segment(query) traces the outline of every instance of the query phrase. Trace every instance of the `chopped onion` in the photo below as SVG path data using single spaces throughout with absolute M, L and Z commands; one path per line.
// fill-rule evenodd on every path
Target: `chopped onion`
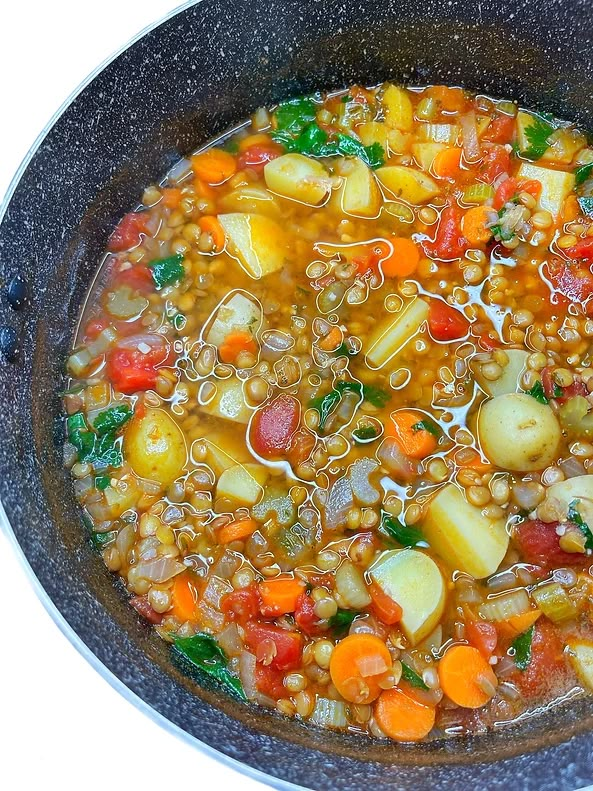
M 559 462 L 558 465 L 567 478 L 571 478 L 586 474 L 586 469 L 581 461 L 577 457 L 571 456 Z
M 354 661 L 360 675 L 364 678 L 381 675 L 389 669 L 387 664 L 382 656 L 372 654 L 361 656 Z
M 366 587 L 362 571 L 350 561 L 346 560 L 342 564 L 337 570 L 335 578 L 336 590 L 347 606 L 356 609 L 361 609 L 368 606 L 371 602 L 371 598 Z
M 117 340 L 117 332 L 113 327 L 109 326 L 102 330 L 99 334 L 96 339 L 87 345 L 87 349 L 92 359 L 104 353 L 113 342 Z
M 94 486 L 92 476 L 87 476 L 84 478 L 73 481 L 73 486 L 74 492 L 78 500 L 83 498 Z
M 371 615 L 366 614 L 354 619 L 349 630 L 349 634 L 372 634 L 381 636 L 382 630 L 379 626 L 375 618 Z
M 404 454 L 399 445 L 393 438 L 386 438 L 381 445 L 378 451 L 377 456 L 393 477 L 398 480 L 409 481 L 415 478 L 419 473 L 419 465 Z
M 185 158 L 183 158 L 173 165 L 167 175 L 167 180 L 175 183 L 180 181 L 191 171 L 191 164 L 189 160 Z
M 349 478 L 343 476 L 336 481 L 330 488 L 325 505 L 321 510 L 324 518 L 324 527 L 328 530 L 335 530 L 343 526 L 347 518 L 348 512 L 354 505 L 352 489 Z
M 91 362 L 92 358 L 87 346 L 87 348 L 81 349 L 75 352 L 69 357 L 67 365 L 69 371 L 75 376 L 82 376 Z
M 93 519 L 97 521 L 106 521 L 111 519 L 112 511 L 111 507 L 103 501 L 97 502 L 89 502 L 86 506 L 87 510 Z
M 239 634 L 237 625 L 235 623 L 231 623 L 217 635 L 217 639 L 220 646 L 227 655 L 227 656 L 232 657 L 240 656 L 242 651 L 242 642 Z
M 372 473 L 376 471 L 379 466 L 378 462 L 372 459 L 364 457 L 357 460 L 352 464 L 349 470 L 349 476 L 353 495 L 362 506 L 373 506 L 379 503 L 381 496 L 379 491 L 371 484 L 369 479 Z
M 476 162 L 480 159 L 481 154 L 478 137 L 475 111 L 472 110 L 460 117 L 459 120 L 462 132 L 462 141 L 464 156 L 467 162 L 471 164 Z
M 505 621 L 514 616 L 521 615 L 529 611 L 530 605 L 528 594 L 523 588 L 521 588 L 485 601 L 479 608 L 480 616 L 486 620 L 493 621 Z
M 319 726 L 330 728 L 343 728 L 347 727 L 346 707 L 344 702 L 318 697 L 310 721 Z
M 136 533 L 134 524 L 128 524 L 121 529 L 118 534 L 116 540 L 116 547 L 123 562 L 126 562 L 129 552 L 133 546 L 135 541 Z
M 204 601 L 216 608 L 219 608 L 222 597 L 233 590 L 232 586 L 226 581 L 216 576 L 211 574 L 202 596 L 203 601 Z
M 256 659 L 254 655 L 244 650 L 240 653 L 238 671 L 242 686 L 246 696 L 250 700 L 264 706 L 274 707 L 276 702 L 259 692 L 257 688 L 255 675 L 256 667 Z
M 186 570 L 185 565 L 170 557 L 165 556 L 152 561 L 140 562 L 136 567 L 136 572 L 138 577 L 156 583 L 163 583 Z
M 225 580 L 230 579 L 242 563 L 240 556 L 230 550 L 226 550 L 218 561 L 213 566 L 211 570 L 211 574 Z

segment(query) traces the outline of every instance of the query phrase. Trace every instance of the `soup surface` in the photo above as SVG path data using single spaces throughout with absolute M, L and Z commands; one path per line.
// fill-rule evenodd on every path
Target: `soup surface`
M 497 727 L 553 701 L 565 700 L 593 686 L 592 598 L 593 482 L 593 152 L 582 132 L 565 122 L 455 88 L 408 89 L 387 85 L 283 102 L 178 165 L 162 184 L 147 187 L 138 210 L 125 216 L 113 233 L 68 363 L 66 460 L 92 541 L 130 593 L 130 604 L 154 627 L 189 671 L 208 674 L 230 693 L 317 725 L 410 742 Z

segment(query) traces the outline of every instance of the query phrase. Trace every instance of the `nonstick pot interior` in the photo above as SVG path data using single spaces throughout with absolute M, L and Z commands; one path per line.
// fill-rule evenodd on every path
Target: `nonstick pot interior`
M 592 781 L 593 707 L 587 700 L 575 701 L 493 733 L 409 747 L 320 730 L 232 701 L 222 693 L 188 679 L 170 661 L 167 646 L 138 619 L 85 538 L 68 480 L 60 465 L 63 430 L 58 393 L 78 311 L 109 234 L 118 218 L 136 204 L 145 185 L 159 179 L 177 159 L 261 106 L 291 95 L 389 79 L 415 84 L 446 83 L 517 100 L 523 105 L 552 112 L 593 129 L 593 18 L 590 0 L 492 0 L 488 3 L 314 0 L 274 2 L 259 0 L 209 0 L 185 8 L 136 42 L 99 73 L 63 112 L 34 151 L 11 196 L 0 226 L 0 346 L 5 350 L 0 362 L 0 494 L 16 538 L 38 580 L 74 631 L 107 669 L 156 711 L 189 734 L 234 759 L 276 778 L 312 788 L 353 789 L 371 783 L 402 789 L 425 787 L 538 788 L 572 789 Z

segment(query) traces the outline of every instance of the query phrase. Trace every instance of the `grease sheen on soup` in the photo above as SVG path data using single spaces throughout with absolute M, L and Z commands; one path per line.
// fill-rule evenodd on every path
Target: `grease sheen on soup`
M 226 692 L 321 726 L 409 742 L 493 728 L 551 701 L 564 701 L 593 687 L 592 575 L 593 513 L 593 153 L 584 134 L 569 123 L 453 87 L 408 88 L 386 85 L 282 102 L 180 163 L 161 184 L 147 187 L 138 210 L 125 216 L 113 233 L 68 363 L 66 460 L 93 544 L 129 592 L 131 605 L 155 628 L 189 672 L 206 673 Z

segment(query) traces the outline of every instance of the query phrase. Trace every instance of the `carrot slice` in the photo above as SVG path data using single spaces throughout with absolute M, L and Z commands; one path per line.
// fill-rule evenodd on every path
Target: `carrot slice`
M 456 179 L 460 172 L 460 167 L 462 148 L 453 147 L 444 149 L 437 154 L 433 160 L 432 169 L 435 175 L 439 178 Z
M 199 592 L 197 586 L 193 580 L 190 572 L 183 572 L 174 578 L 172 590 L 172 598 L 173 606 L 169 613 L 183 622 L 194 620 L 196 617 Z
M 492 230 L 487 225 L 490 220 L 491 209 L 484 206 L 477 206 L 468 210 L 465 214 L 462 220 L 462 231 L 464 236 L 472 246 L 480 247 L 489 242 L 493 234 Z
M 330 673 L 333 683 L 342 697 L 349 702 L 365 705 L 375 700 L 381 694 L 380 680 L 392 667 L 392 659 L 385 643 L 375 635 L 365 633 L 350 635 L 338 642 L 331 656 L 330 665 Z
M 333 351 L 339 347 L 342 341 L 342 330 L 337 326 L 333 326 L 326 336 L 319 340 L 318 346 L 325 351 Z
M 435 452 L 437 445 L 437 438 L 421 424 L 424 419 L 424 415 L 412 410 L 401 409 L 391 414 L 391 422 L 386 424 L 386 435 L 394 437 L 406 455 L 416 459 L 422 459 Z
M 213 185 L 220 184 L 229 179 L 236 171 L 236 162 L 234 157 L 229 153 L 218 148 L 212 148 L 191 157 L 191 162 L 194 174 L 208 184 Z
M 439 104 L 441 109 L 447 112 L 458 112 L 465 108 L 466 100 L 462 89 L 460 88 L 437 85 L 427 88 L 426 95 L 436 100 Z
M 507 620 L 496 624 L 496 628 L 501 635 L 513 638 L 526 631 L 537 621 L 541 614 L 540 609 L 532 609 L 525 613 L 513 616 Z
M 218 532 L 217 537 L 219 544 L 225 544 L 230 543 L 236 540 L 244 539 L 257 530 L 258 526 L 254 519 L 247 518 L 234 521 L 221 527 Z
M 562 207 L 561 216 L 561 224 L 575 221 L 579 216 L 581 212 L 577 196 L 572 192 L 565 200 Z
M 446 651 L 438 666 L 439 677 L 442 690 L 454 703 L 465 708 L 479 708 L 487 703 L 492 697 L 498 682 L 492 668 L 477 648 L 467 645 L 455 645 Z
M 212 238 L 215 252 L 220 252 L 224 249 L 226 242 L 226 238 L 223 227 L 217 217 L 210 215 L 205 215 L 198 220 L 198 225 L 201 231 L 205 233 L 209 233 Z
M 414 742 L 423 739 L 433 728 L 435 721 L 435 709 L 416 700 L 410 692 L 395 687 L 382 693 L 376 703 L 374 709 L 375 718 L 382 731 L 391 738 L 399 742 Z
M 252 353 L 257 352 L 257 345 L 250 333 L 243 331 L 235 331 L 228 334 L 219 349 L 219 356 L 223 363 L 232 363 L 240 352 L 245 351 Z
M 380 620 L 387 625 L 392 625 L 400 621 L 403 613 L 403 611 L 399 604 L 393 600 L 390 596 L 385 593 L 377 583 L 373 582 L 369 586 L 369 593 L 373 601 L 373 609 Z
M 383 260 L 381 264 L 383 272 L 386 277 L 404 277 L 412 274 L 417 269 L 420 259 L 420 252 L 416 244 L 410 238 L 399 237 L 391 240 L 393 251 L 389 257 Z
M 182 192 L 180 188 L 166 188 L 162 190 L 163 200 L 163 205 L 171 209 L 176 209 L 179 205 L 181 201 L 182 197 Z
M 261 613 L 266 617 L 273 617 L 294 612 L 296 608 L 297 600 L 306 587 L 305 583 L 301 580 L 293 577 L 278 577 L 273 579 L 264 581 L 258 584 L 261 601 Z

